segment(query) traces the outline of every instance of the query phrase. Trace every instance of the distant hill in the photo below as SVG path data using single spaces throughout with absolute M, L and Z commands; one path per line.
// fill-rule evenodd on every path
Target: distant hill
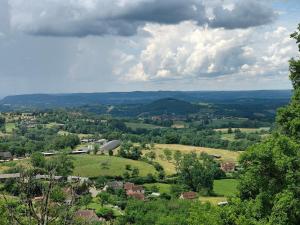
M 142 92 L 122 92 L 100 93 L 85 93 L 63 94 L 36 94 L 22 95 L 8 96 L 0 101 L 0 106 L 23 107 L 41 107 L 45 108 L 54 107 L 73 107 L 87 105 L 95 105 L 99 104 L 110 105 L 133 104 L 146 104 L 161 99 L 171 98 L 191 102 L 205 102 L 220 103 L 233 102 L 249 99 L 279 99 L 288 101 L 291 96 L 291 90 L 268 90 L 266 91 L 192 91 L 188 92 L 184 91 L 183 92 L 177 91 L 164 91 Z
M 198 112 L 200 108 L 198 105 L 195 105 L 185 101 L 172 98 L 165 98 L 153 102 L 149 104 L 145 105 L 140 108 L 140 113 L 147 113 L 151 115 L 171 114 L 182 115 L 186 115 L 192 113 Z

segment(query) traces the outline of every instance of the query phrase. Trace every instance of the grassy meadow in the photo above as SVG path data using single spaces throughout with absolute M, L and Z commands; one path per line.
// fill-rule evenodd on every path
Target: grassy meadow
M 140 176 L 145 176 L 150 173 L 155 174 L 156 172 L 155 168 L 151 165 L 142 161 L 138 161 L 122 158 L 112 156 L 92 155 L 80 155 L 76 156 L 73 156 L 74 160 L 74 164 L 75 168 L 74 169 L 73 174 L 77 176 L 89 177 L 106 176 L 121 176 L 126 171 L 125 168 L 126 165 L 131 165 L 132 169 L 133 167 L 139 168 Z

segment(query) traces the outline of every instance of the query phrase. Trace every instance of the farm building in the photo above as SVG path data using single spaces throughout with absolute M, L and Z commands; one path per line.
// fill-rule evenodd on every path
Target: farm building
M 93 222 L 100 221 L 99 217 L 96 214 L 93 210 L 78 210 L 75 214 L 75 218 L 82 219 L 89 222 Z
M 111 181 L 113 182 L 108 182 L 107 185 L 108 187 L 114 189 L 114 190 L 123 189 L 124 184 L 123 183 L 122 181 Z
M 11 152 L 6 151 L 2 151 L 1 153 L 0 151 L 0 160 L 12 160 L 13 158 Z
M 121 141 L 117 140 L 112 140 L 114 141 L 111 141 L 103 145 L 100 149 L 101 152 L 107 152 L 111 150 L 113 150 L 117 148 L 121 145 Z
M 127 195 L 127 196 L 140 200 L 145 200 L 145 195 L 142 193 L 130 193 L 128 194 Z
M 235 163 L 231 162 L 224 162 L 222 163 L 221 164 L 221 170 L 223 170 L 225 172 L 233 172 L 235 171 L 235 167 L 236 167 Z
M 179 198 L 182 199 L 188 200 L 192 200 L 197 198 L 197 193 L 195 192 L 185 192 L 181 194 Z
M 135 198 L 139 200 L 143 200 L 145 199 L 144 192 L 145 192 L 143 186 L 139 185 L 136 185 L 132 183 L 128 183 L 128 182 L 124 184 L 124 189 L 126 192 L 127 196 Z
M 107 141 L 106 139 L 101 139 L 94 142 L 97 144 L 98 144 L 102 145 L 108 142 Z

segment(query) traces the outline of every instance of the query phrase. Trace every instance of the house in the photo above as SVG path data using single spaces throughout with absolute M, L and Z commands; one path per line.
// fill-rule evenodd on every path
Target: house
M 124 184 L 124 189 L 127 193 L 127 190 L 133 189 L 132 188 L 134 185 L 134 183 L 125 182 L 127 183 Z
M 108 142 L 101 147 L 100 150 L 102 152 L 107 152 L 113 150 L 117 148 L 121 145 L 121 141 L 117 140 L 113 140 L 113 141 Z
M 56 155 L 58 153 L 54 152 L 42 152 L 42 154 L 44 157 Z
M 143 193 L 145 192 L 143 186 L 139 185 L 136 185 L 132 183 L 128 183 L 128 182 L 124 184 L 124 190 L 125 190 L 127 194 L 132 193 Z
M 144 192 L 145 192 L 143 186 L 139 185 L 136 185 L 132 183 L 131 183 L 128 182 L 124 184 L 124 190 L 125 190 L 128 197 L 132 197 L 137 199 L 139 200 L 143 200 L 145 199 Z
M 93 210 L 78 210 L 75 214 L 75 218 L 80 219 L 91 222 L 100 221 L 99 217 L 96 214 Z
M 68 176 L 67 179 L 68 182 L 77 182 L 84 183 L 89 181 L 89 178 L 87 177 L 71 176 Z
M 102 145 L 106 143 L 108 141 L 105 139 L 101 139 L 94 142 L 97 144 L 98 144 Z
M 107 185 L 108 187 L 114 189 L 114 190 L 123 189 L 124 184 L 123 183 L 122 181 L 111 181 L 113 182 L 108 182 Z
M 234 172 L 235 170 L 235 165 L 236 167 L 235 163 L 231 162 L 224 162 L 219 166 L 221 166 L 221 170 L 223 170 L 225 172 Z
M 144 193 L 128 193 L 127 196 L 130 197 L 140 200 L 145 200 L 145 196 Z
M 0 174 L 0 180 L 10 179 L 14 179 L 19 178 L 21 177 L 20 173 L 16 173 L 12 174 Z
M 191 200 L 198 198 L 197 197 L 197 193 L 195 192 L 185 192 L 180 195 L 180 199 Z
M 216 205 L 220 206 L 223 206 L 228 205 L 228 202 L 226 201 L 222 201 L 224 202 L 220 202 Z
M 12 160 L 13 158 L 11 152 L 5 151 L 1 151 L 0 154 L 0 160 Z
M 72 154 L 89 154 L 90 150 L 85 148 L 82 149 L 76 150 L 75 150 L 70 153 Z

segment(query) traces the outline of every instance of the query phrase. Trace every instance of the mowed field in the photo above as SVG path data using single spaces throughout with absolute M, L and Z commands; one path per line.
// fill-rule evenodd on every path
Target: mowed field
M 90 177 L 105 176 L 121 176 L 126 171 L 125 167 L 130 164 L 133 169 L 134 167 L 139 168 L 140 176 L 145 176 L 150 173 L 155 174 L 156 172 L 155 168 L 151 165 L 147 163 L 140 161 L 136 161 L 128 159 L 111 156 L 95 155 L 79 155 L 77 156 L 73 156 L 74 160 L 74 165 L 75 167 L 73 173 L 76 176 Z
M 220 149 L 207 148 L 203 147 L 198 147 L 190 146 L 175 144 L 155 144 L 153 151 L 156 153 L 156 157 L 155 161 L 159 163 L 164 167 L 166 174 L 170 175 L 175 173 L 175 168 L 173 163 L 159 157 L 159 155 L 164 155 L 164 150 L 167 149 L 171 150 L 173 152 L 177 151 L 177 150 L 184 154 L 190 153 L 193 152 L 199 153 L 204 152 L 208 154 L 220 155 L 221 156 L 220 161 L 237 162 L 239 157 L 241 153 L 237 151 L 232 151 Z M 143 152 L 145 153 L 150 150 L 144 150 Z

